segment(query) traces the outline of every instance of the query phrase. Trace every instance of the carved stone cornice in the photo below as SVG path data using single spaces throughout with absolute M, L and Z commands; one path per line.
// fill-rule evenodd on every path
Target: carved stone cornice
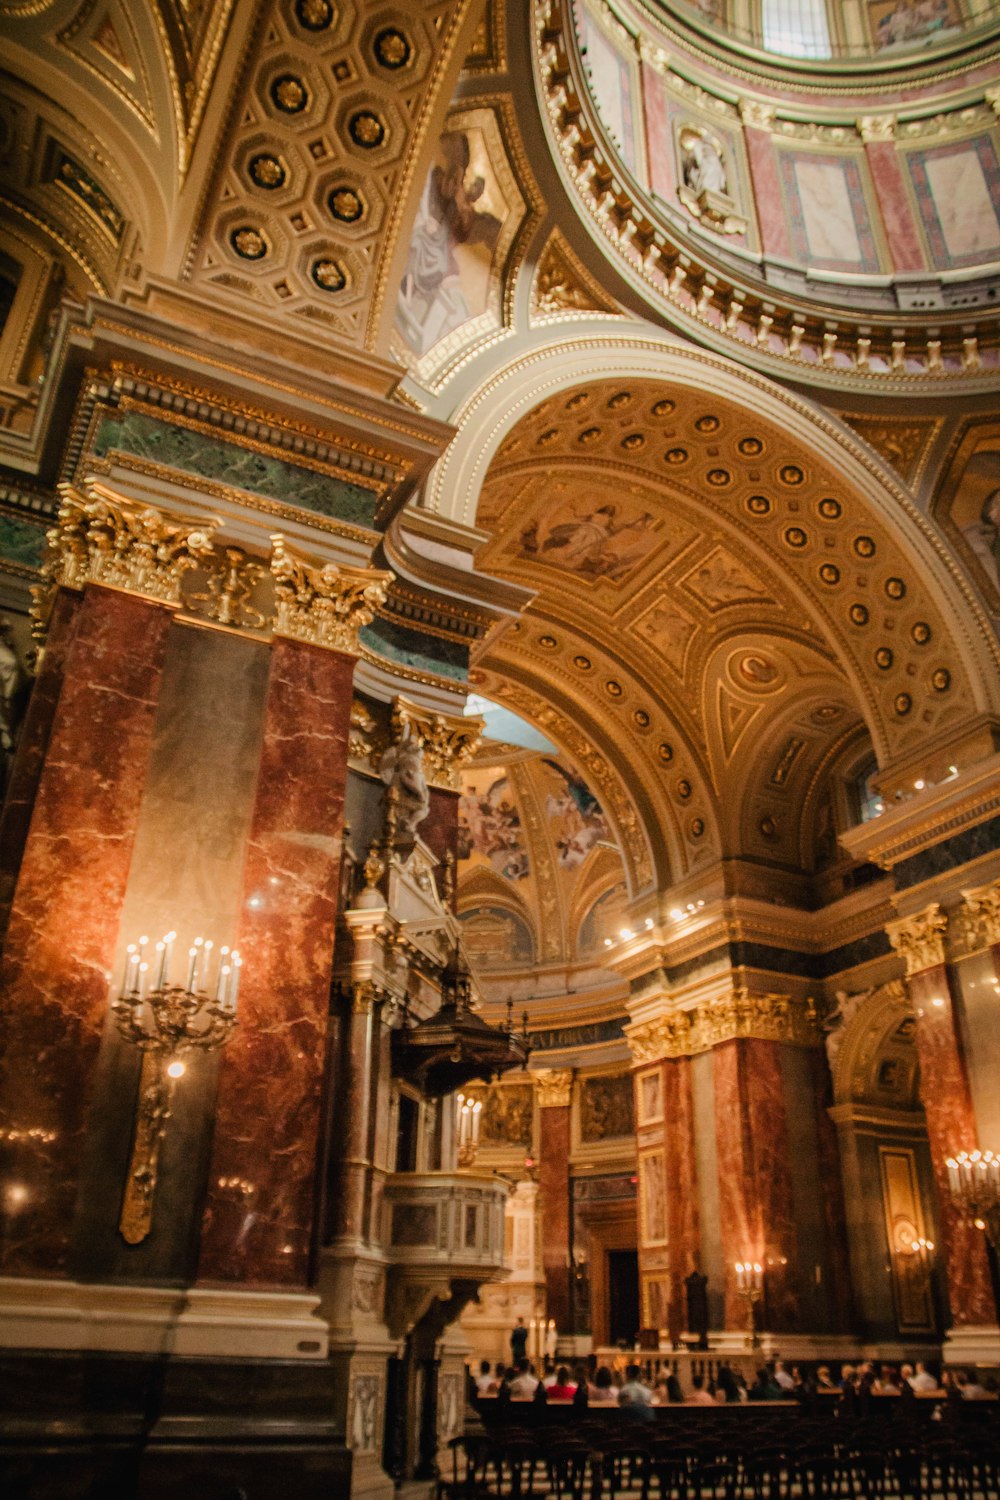
M 539 1070 L 531 1075 L 536 1087 L 537 1102 L 540 1108 L 553 1107 L 568 1107 L 571 1101 L 573 1074 L 571 1069 Z
M 948 918 L 937 902 L 932 902 L 920 911 L 910 916 L 887 924 L 886 930 L 891 944 L 905 962 L 907 977 L 945 963 L 945 935 L 948 925 Z
M 758 100 L 742 97 L 739 101 L 739 112 L 742 123 L 747 127 L 769 131 L 773 128 L 776 112 L 773 106 Z
M 625 1034 L 637 1065 L 665 1059 L 692 1056 L 734 1039 L 748 1038 L 812 1046 L 821 1045 L 822 1035 L 813 999 L 779 994 L 750 994 L 746 989 L 734 989 L 729 993 L 688 1009 L 678 1009 L 668 1014 L 625 1027 Z
M 274 634 L 352 655 L 359 655 L 359 632 L 373 617 L 378 606 L 383 603 L 392 574 L 387 571 L 342 566 L 331 562 L 321 565 L 311 565 L 289 548 L 282 535 L 272 535 L 271 571 L 275 590 Z
M 41 586 L 43 593 L 59 585 L 78 590 L 92 583 L 123 590 L 163 603 L 180 606 L 183 578 L 187 572 L 213 562 L 212 538 L 218 522 L 187 518 L 167 518 L 159 509 L 130 502 L 94 480 L 86 480 L 82 489 L 63 482 L 59 487 L 61 499 L 56 523 L 47 533 L 49 552 L 42 569 L 46 583 Z
M 963 891 L 963 904 L 957 913 L 963 932 L 963 945 L 967 954 L 1000 944 L 1000 880 L 996 880 L 983 886 Z
M 479 745 L 484 724 L 483 718 L 446 715 L 430 711 L 398 696 L 393 702 L 392 719 L 393 743 L 399 742 L 408 727 L 412 736 L 416 736 L 422 746 L 424 775 L 429 785 L 452 791 L 460 790 L 462 770 L 471 762 Z

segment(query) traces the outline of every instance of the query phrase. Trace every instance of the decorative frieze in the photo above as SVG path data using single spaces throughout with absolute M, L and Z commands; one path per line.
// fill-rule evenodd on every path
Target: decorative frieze
M 905 962 L 907 977 L 945 963 L 945 935 L 949 919 L 935 901 L 914 915 L 888 923 L 886 929 L 892 946 Z
M 636 1064 L 641 1065 L 669 1058 L 691 1056 L 737 1038 L 749 1038 L 805 1045 L 819 1045 L 822 1039 L 817 1011 L 813 999 L 777 994 L 752 994 L 745 989 L 734 989 L 730 993 L 688 1009 L 679 1009 L 644 1022 L 636 1022 L 624 1029 Z
M 532 1075 L 536 1086 L 538 1104 L 540 1108 L 569 1106 L 571 1100 L 573 1073 L 570 1069 L 539 1070 Z

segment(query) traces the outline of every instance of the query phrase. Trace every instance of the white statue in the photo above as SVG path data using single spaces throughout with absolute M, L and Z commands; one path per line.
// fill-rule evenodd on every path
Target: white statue
M 26 699 L 27 677 L 18 654 L 9 621 L 0 615 L 0 795 L 5 790 L 9 776 Z
M 709 135 L 689 129 L 682 138 L 684 183 L 696 197 L 705 191 L 724 195 L 728 194 L 727 176 L 720 149 Z
M 414 732 L 410 724 L 406 724 L 400 738 L 385 751 L 381 759 L 380 772 L 383 782 L 398 793 L 398 832 L 413 835 L 418 826 L 427 816 L 430 806 L 430 796 L 423 768 L 423 747 L 421 739 Z

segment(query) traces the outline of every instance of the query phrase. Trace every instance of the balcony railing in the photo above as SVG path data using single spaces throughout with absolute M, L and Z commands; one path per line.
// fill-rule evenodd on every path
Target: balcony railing
M 390 1259 L 399 1266 L 438 1267 L 451 1274 L 469 1276 L 477 1271 L 487 1278 L 503 1266 L 504 1236 L 504 1209 L 509 1187 L 491 1174 L 437 1172 L 396 1173 L 386 1181 L 384 1243 Z

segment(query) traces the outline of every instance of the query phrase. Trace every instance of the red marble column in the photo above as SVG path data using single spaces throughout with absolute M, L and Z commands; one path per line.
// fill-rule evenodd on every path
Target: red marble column
M 952 1206 L 946 1162 L 950 1155 L 977 1149 L 975 1119 L 958 1037 L 947 968 L 943 962 L 908 975 L 908 991 L 916 1016 L 916 1044 L 920 1067 L 920 1091 L 925 1110 L 932 1163 L 938 1195 L 940 1231 L 951 1316 L 954 1327 L 992 1325 L 997 1318 L 983 1233 L 959 1216 Z
M 75 611 L 75 626 L 63 641 L 62 683 L 48 736 L 40 732 L 34 753 L 44 758 L 11 911 L 0 978 L 3 1018 L 0 1036 L 0 1097 L 6 1129 L 52 1132 L 52 1139 L 35 1137 L 12 1144 L 6 1182 L 8 1196 L 16 1189 L 17 1212 L 9 1214 L 0 1263 L 9 1274 L 64 1275 L 85 1131 L 89 1085 L 108 1013 L 109 981 L 149 755 L 171 612 L 164 606 L 90 585 Z
M 699 1265 L 699 1230 L 697 1200 L 698 1189 L 695 1152 L 693 1102 L 689 1057 L 669 1059 L 663 1065 L 664 1137 L 670 1290 L 669 1327 L 683 1329 L 687 1326 L 684 1280 Z
M 895 270 L 900 272 L 925 270 L 926 266 L 919 233 L 910 206 L 895 145 L 889 140 L 868 140 L 865 150 Z
M 540 1109 L 540 1147 L 539 1180 L 543 1272 L 546 1285 L 547 1318 L 555 1319 L 558 1334 L 571 1332 L 570 1267 L 570 1191 L 569 1168 L 570 1142 L 570 1107 L 568 1102 L 564 1105 L 546 1105 Z
M 800 1310 L 793 1271 L 797 1250 L 792 1185 L 789 1168 L 785 1097 L 779 1050 L 781 1044 L 757 1039 L 733 1039 L 713 1049 L 717 1166 L 725 1277 L 725 1319 L 728 1329 L 746 1326 L 747 1308 L 737 1293 L 735 1263 L 750 1258 L 766 1266 L 766 1286 L 763 1322 L 768 1331 L 791 1331 L 798 1327 Z
M 417 834 L 441 863 L 441 868 L 436 872 L 442 896 L 445 888 L 443 880 L 447 856 L 456 857 L 458 828 L 458 792 L 432 786 L 429 790 L 430 805 L 427 817 L 417 828 Z M 453 865 L 452 887 L 456 884 Z
M 318 1138 L 326 1064 L 330 992 L 354 660 L 350 656 L 278 637 L 272 645 L 260 767 L 248 846 L 238 944 L 245 959 L 237 1025 L 221 1055 L 212 1158 L 199 1261 L 199 1281 L 283 1287 L 307 1282 L 313 1237 L 317 1182 Z M 220 1186 L 220 1180 L 235 1177 L 253 1184 L 253 1191 L 240 1200 Z
M 744 120 L 744 134 L 749 162 L 758 222 L 764 251 L 768 254 L 790 259 L 791 253 L 787 229 L 784 202 L 779 179 L 778 161 L 770 131 L 750 124 Z
M 49 619 L 46 645 L 37 677 L 33 686 L 19 741 L 0 821 L 0 942 L 6 929 L 15 887 L 63 681 L 66 656 L 74 636 L 76 620 L 82 596 L 76 591 L 59 589 Z

